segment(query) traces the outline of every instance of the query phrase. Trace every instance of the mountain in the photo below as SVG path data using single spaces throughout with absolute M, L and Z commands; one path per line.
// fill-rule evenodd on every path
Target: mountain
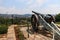
M 32 14 L 26 14 L 22 15 L 14 14 L 0 14 L 0 17 L 9 18 L 13 18 L 11 17 L 15 18 L 17 17 L 20 18 L 26 18 L 31 17 Z

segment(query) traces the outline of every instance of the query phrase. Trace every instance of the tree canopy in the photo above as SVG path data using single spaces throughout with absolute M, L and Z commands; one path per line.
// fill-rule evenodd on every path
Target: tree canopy
M 60 22 L 60 13 L 55 16 L 56 20 L 56 22 Z

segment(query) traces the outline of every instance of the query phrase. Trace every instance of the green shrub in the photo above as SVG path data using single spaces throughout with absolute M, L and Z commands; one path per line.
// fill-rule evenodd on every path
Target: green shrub
M 18 37 L 19 35 L 19 39 L 21 40 L 24 40 L 25 38 L 22 32 L 20 30 Z
M 15 27 L 16 37 L 20 40 L 24 40 L 25 38 L 22 32 L 20 31 L 19 27 Z
M 7 31 L 8 27 L 5 25 L 0 25 L 0 34 L 4 34 L 8 32 Z
M 56 22 L 60 22 L 60 13 L 55 16 Z
M 60 22 L 56 22 L 56 24 L 60 24 Z

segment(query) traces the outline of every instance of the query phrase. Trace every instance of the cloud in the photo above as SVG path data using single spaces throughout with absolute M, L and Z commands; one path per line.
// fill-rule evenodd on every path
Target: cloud
M 36 0 L 32 3 L 29 3 L 31 4 L 27 7 L 31 9 L 33 8 L 34 9 L 41 6 L 47 1 L 49 0 Z
M 10 8 L 0 7 L 0 13 L 4 14 L 8 13 L 6 14 L 11 14 L 16 12 L 18 11 L 14 8 Z
M 27 7 L 22 9 L 17 9 L 16 6 L 9 7 L 9 8 L 2 6 L 0 6 L 0 13 L 6 14 L 4 13 L 11 14 L 20 14 L 31 13 L 32 9 L 38 8 L 37 7 L 42 5 L 46 0 L 14 0 L 18 2 L 22 2 L 26 3 Z M 3 0 L 0 0 L 1 1 Z
M 42 13 L 49 14 L 56 14 L 60 13 L 60 6 L 56 4 L 53 4 L 49 5 L 39 11 Z
M 0 14 L 23 14 L 30 13 L 30 11 L 26 9 L 22 10 L 21 9 L 17 9 L 14 7 L 10 8 L 0 7 Z
M 49 0 L 14 0 L 16 1 L 23 4 L 24 5 L 28 7 L 24 7 L 30 9 L 34 9 L 41 6 L 46 2 Z M 22 5 L 21 4 L 21 6 L 22 6 Z
M 38 8 L 39 12 L 38 10 L 37 12 L 48 14 L 52 13 L 50 14 L 54 13 L 52 14 L 59 13 L 60 11 L 60 6 L 56 4 L 48 4 L 47 6 L 40 9 L 41 6 L 49 0 L 14 0 L 18 2 L 26 3 L 27 4 L 23 6 L 28 6 L 26 7 L 21 9 L 17 9 L 17 8 L 14 4 L 13 6 L 8 8 L 3 6 L 0 6 L 0 13 L 7 14 L 5 13 L 10 14 L 26 14 L 27 13 L 32 14 L 32 12 L 30 11 L 34 10 L 35 12 Z M 0 0 L 0 1 L 1 1 L 2 0 Z M 21 6 L 22 6 L 22 5 L 21 4 Z

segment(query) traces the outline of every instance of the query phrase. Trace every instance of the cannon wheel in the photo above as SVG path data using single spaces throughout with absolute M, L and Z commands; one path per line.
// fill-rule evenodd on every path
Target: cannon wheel
M 31 18 L 32 29 L 37 32 L 38 30 L 39 23 L 38 20 L 39 22 L 39 17 L 36 15 L 32 15 Z

